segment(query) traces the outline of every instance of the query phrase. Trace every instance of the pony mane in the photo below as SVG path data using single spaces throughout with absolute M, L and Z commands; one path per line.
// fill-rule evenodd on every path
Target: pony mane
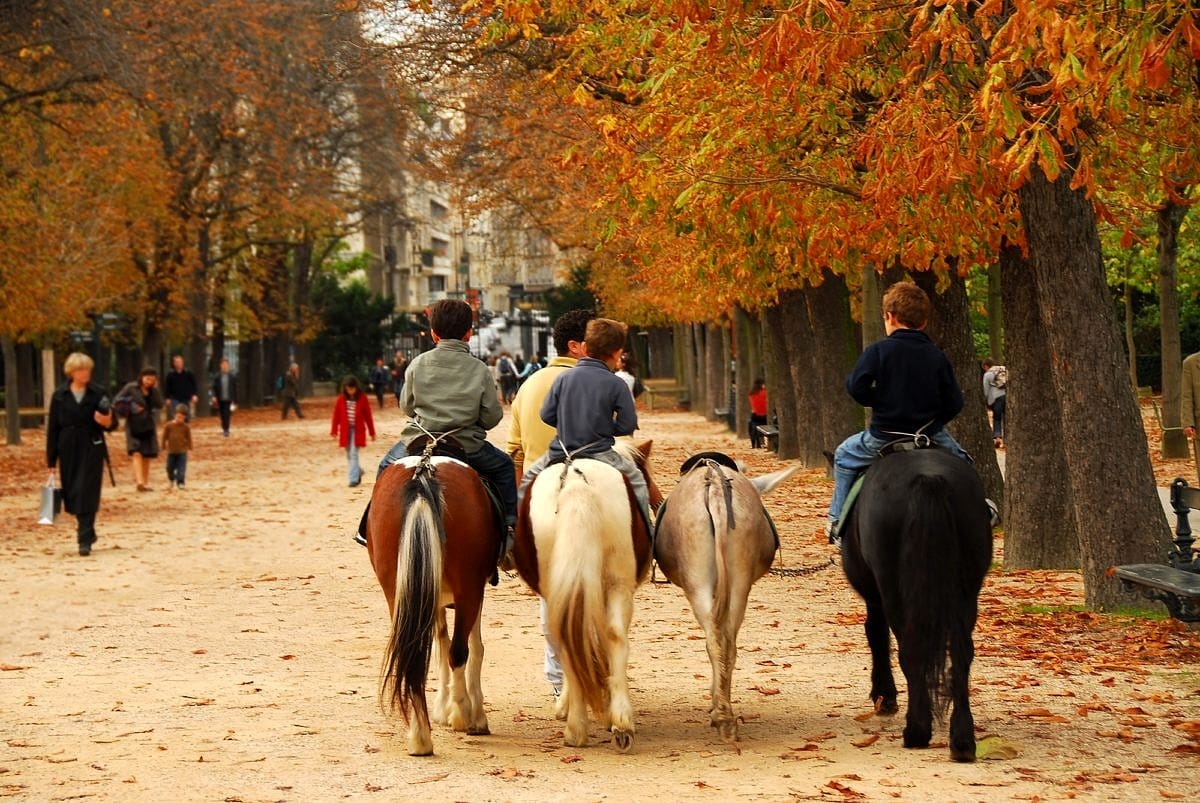
M 646 463 L 646 457 L 631 440 L 619 438 L 615 440 L 613 448 L 617 453 L 631 461 L 639 468 L 644 468 Z

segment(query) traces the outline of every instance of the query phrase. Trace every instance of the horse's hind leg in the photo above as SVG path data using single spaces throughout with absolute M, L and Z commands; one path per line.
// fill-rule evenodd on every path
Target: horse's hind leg
M 906 650 L 905 642 L 901 642 L 898 646 L 900 664 L 907 680 L 908 692 L 908 702 L 905 728 L 903 732 L 903 745 L 907 748 L 921 748 L 928 747 L 932 734 L 932 708 L 930 691 L 927 684 L 926 668 L 912 654 L 911 649 Z
M 451 674 L 450 693 L 449 724 L 453 730 L 461 732 L 470 730 L 470 702 L 465 669 L 469 655 L 470 633 L 481 614 L 482 588 L 476 593 L 471 593 L 467 596 L 455 596 L 454 632 L 450 645 L 450 670 Z
M 490 733 L 481 686 L 481 675 L 484 653 L 481 631 L 482 627 L 481 616 L 478 616 L 471 631 L 466 672 L 470 710 L 470 721 L 467 733 L 474 735 L 486 735 Z
M 408 738 L 409 754 L 415 756 L 433 755 L 433 747 L 428 709 L 425 695 L 423 691 L 414 695 L 411 702 L 413 710 L 410 720 Z
M 439 607 L 435 615 L 435 638 L 433 654 L 433 661 L 438 673 L 438 686 L 433 705 L 432 714 L 432 720 L 435 724 L 444 725 L 448 723 L 448 708 L 449 704 L 451 679 L 450 672 L 450 641 L 447 626 L 445 607 Z
M 882 605 L 878 602 L 868 602 L 865 626 L 865 633 L 872 656 L 872 682 L 870 696 L 878 714 L 889 715 L 898 712 L 897 691 L 891 664 L 889 627 Z
M 951 656 L 950 681 L 953 709 L 950 721 L 950 752 L 953 760 L 963 762 L 974 762 L 976 757 L 976 746 L 973 717 L 970 709 L 969 694 L 969 677 L 974 651 L 972 632 L 974 625 L 975 613 L 973 609 L 969 614 L 969 626 L 965 625 L 965 636 L 951 635 Z
M 627 669 L 629 651 L 628 632 L 632 617 L 632 589 L 618 587 L 610 589 L 608 597 L 608 645 L 611 673 L 608 679 L 609 715 L 615 746 L 622 752 L 628 751 L 632 746 L 635 730 L 632 707 L 628 696 Z

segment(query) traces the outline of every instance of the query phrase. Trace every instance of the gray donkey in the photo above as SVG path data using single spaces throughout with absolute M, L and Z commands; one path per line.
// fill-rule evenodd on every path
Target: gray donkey
M 760 498 L 794 474 L 798 466 L 752 479 L 741 473 L 732 459 L 722 454 L 709 452 L 692 456 L 681 467 L 682 478 L 659 513 L 654 555 L 667 578 L 683 589 L 706 636 L 706 645 L 712 668 L 710 723 L 728 743 L 738 740 L 739 725 L 730 703 L 732 675 L 736 660 L 737 636 L 743 621 L 751 585 L 769 570 L 778 547 L 778 538 Z

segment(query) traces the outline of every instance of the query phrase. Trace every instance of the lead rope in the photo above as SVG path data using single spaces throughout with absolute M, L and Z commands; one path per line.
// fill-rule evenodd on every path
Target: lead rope
M 436 467 L 432 461 L 436 447 L 442 440 L 462 430 L 462 426 L 449 431 L 437 434 L 429 431 L 418 421 L 410 418 L 410 423 L 422 432 L 427 438 L 421 457 L 420 462 L 414 470 L 414 477 L 419 477 L 425 474 L 436 475 Z

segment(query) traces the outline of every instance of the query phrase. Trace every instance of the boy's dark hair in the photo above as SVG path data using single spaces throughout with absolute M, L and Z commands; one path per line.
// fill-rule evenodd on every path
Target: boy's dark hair
M 985 371 L 990 369 L 995 366 L 996 363 L 989 357 L 982 361 L 982 365 Z
M 755 393 L 765 387 L 765 380 L 760 377 L 754 379 L 752 385 L 750 393 Z
M 144 377 L 148 376 L 152 376 L 157 377 L 158 373 L 154 367 L 146 366 L 141 369 L 138 376 L 139 383 Z
M 446 299 L 435 302 L 431 307 L 429 315 L 430 327 L 441 339 L 463 340 L 473 324 L 473 312 L 469 304 L 461 300 L 455 299 Z
M 892 285 L 885 293 L 882 304 L 884 313 L 891 313 L 903 327 L 913 329 L 920 329 L 927 325 L 932 311 L 932 304 L 927 294 L 913 282 L 903 281 Z
M 594 310 L 574 309 L 560 316 L 553 325 L 553 342 L 558 356 L 567 356 L 569 341 L 584 342 L 588 323 L 596 317 Z
M 343 395 L 350 387 L 361 391 L 359 381 L 356 376 L 349 374 L 344 376 L 341 382 L 342 391 Z
M 588 356 L 598 359 L 604 359 L 622 349 L 627 341 L 628 331 L 627 325 L 619 321 L 605 318 L 595 318 L 586 325 L 585 342 Z

